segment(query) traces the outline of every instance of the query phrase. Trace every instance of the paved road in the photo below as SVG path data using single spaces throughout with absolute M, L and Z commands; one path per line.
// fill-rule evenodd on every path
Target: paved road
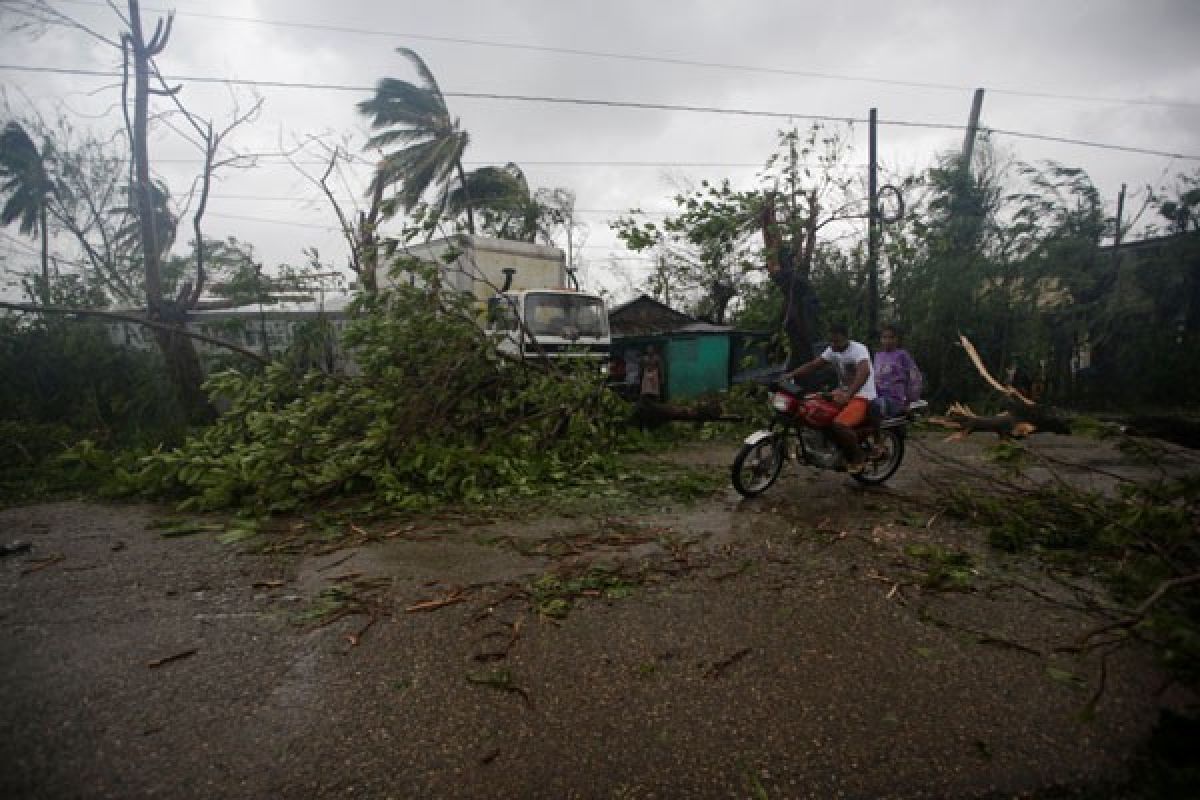
M 840 475 L 791 472 L 780 487 L 751 503 L 726 492 L 691 508 L 474 525 L 436 519 L 395 527 L 384 541 L 306 557 L 249 555 L 204 535 L 165 539 L 151 524 L 162 507 L 61 503 L 0 511 L 0 537 L 32 541 L 33 550 L 0 561 L 0 797 L 363 798 L 1007 797 L 1114 778 L 1156 717 L 1159 676 L 1145 654 L 1128 650 L 1109 660 L 1106 690 L 1093 719 L 1082 714 L 1099 668 L 1052 652 L 1098 621 L 1045 599 L 1072 600 L 1073 591 L 1020 563 L 996 560 L 976 533 L 935 518 L 915 500 L 934 465 L 915 451 L 892 492 L 862 492 Z M 962 548 L 973 556 L 968 592 L 922 590 L 912 544 Z M 362 611 L 317 628 L 297 621 L 324 602 L 327 611 L 351 601 Z M 680 458 L 722 469 L 730 454 L 727 445 L 688 450 Z M 405 611 L 420 602 L 455 600 L 427 611 Z M 1063 454 L 1095 447 L 1061 442 Z

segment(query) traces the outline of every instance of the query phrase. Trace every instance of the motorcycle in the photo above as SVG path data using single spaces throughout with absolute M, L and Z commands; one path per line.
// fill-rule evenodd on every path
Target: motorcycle
M 828 393 L 807 393 L 791 382 L 774 382 L 770 387 L 769 402 L 775 413 L 771 426 L 747 435 L 733 463 L 732 476 L 734 488 L 745 497 L 759 496 L 775 483 L 789 454 L 794 454 L 797 462 L 821 469 L 845 470 L 846 464 L 842 451 L 832 434 L 833 421 L 840 410 Z M 879 419 L 872 415 L 856 429 L 857 445 L 863 449 L 864 471 L 850 473 L 855 480 L 866 485 L 881 485 L 894 474 L 903 460 L 907 425 L 926 404 L 920 400 L 900 415 Z

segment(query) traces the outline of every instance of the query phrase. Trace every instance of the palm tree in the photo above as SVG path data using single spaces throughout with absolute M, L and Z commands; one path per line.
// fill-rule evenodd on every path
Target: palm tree
M 40 151 L 22 125 L 11 120 L 0 133 L 0 195 L 7 195 L 7 201 L 0 211 L 0 225 L 7 226 L 17 222 L 20 233 L 29 236 L 40 235 L 41 245 L 42 293 L 44 302 L 48 299 L 49 288 L 48 235 L 47 221 L 49 205 L 56 191 L 56 185 L 49 168 L 49 146 Z
M 422 59 L 411 49 L 401 47 L 396 50 L 411 62 L 420 76 L 420 85 L 388 77 L 379 81 L 374 97 L 356 105 L 361 114 L 371 117 L 371 129 L 378 131 L 367 143 L 368 148 L 384 148 L 395 145 L 404 145 L 399 149 L 385 154 L 377 166 L 369 192 L 398 185 L 398 199 L 406 212 L 411 211 L 431 187 L 439 190 L 438 205 L 444 207 L 451 180 L 456 177 L 459 187 L 467 187 L 467 181 L 462 165 L 462 156 L 469 142 L 469 133 L 460 129 L 458 120 L 451 118 L 442 93 L 433 75 Z M 466 198 L 468 232 L 476 233 L 470 200 Z
M 445 204 L 446 213 L 454 217 L 475 207 L 483 213 L 482 229 L 498 238 L 532 242 L 538 233 L 542 208 L 531 193 L 524 172 L 515 164 L 510 162 L 503 167 L 485 166 L 465 174 L 464 182 L 447 193 Z

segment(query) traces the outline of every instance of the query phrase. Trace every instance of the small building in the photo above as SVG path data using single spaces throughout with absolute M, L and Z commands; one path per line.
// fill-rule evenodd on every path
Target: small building
M 636 398 L 640 381 L 640 359 L 651 345 L 657 348 L 663 363 L 664 379 L 663 400 L 683 400 L 730 389 L 747 356 L 754 352 L 754 343 L 766 339 L 765 334 L 738 331 L 732 327 L 705 323 L 644 294 L 612 309 L 609 314 L 616 380 L 624 385 L 624 393 Z

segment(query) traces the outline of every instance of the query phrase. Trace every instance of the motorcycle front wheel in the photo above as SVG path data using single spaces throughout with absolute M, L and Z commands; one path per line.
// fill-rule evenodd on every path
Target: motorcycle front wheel
M 854 479 L 866 485 L 878 485 L 883 483 L 894 474 L 900 465 L 904 455 L 904 438 L 894 429 L 883 429 L 878 434 L 878 449 L 867 456 L 864 470 L 860 473 L 853 474 Z
M 746 498 L 758 496 L 768 489 L 778 479 L 785 459 L 786 437 L 780 433 L 776 433 L 752 444 L 744 444 L 736 456 L 732 468 L 732 480 L 734 488 Z

